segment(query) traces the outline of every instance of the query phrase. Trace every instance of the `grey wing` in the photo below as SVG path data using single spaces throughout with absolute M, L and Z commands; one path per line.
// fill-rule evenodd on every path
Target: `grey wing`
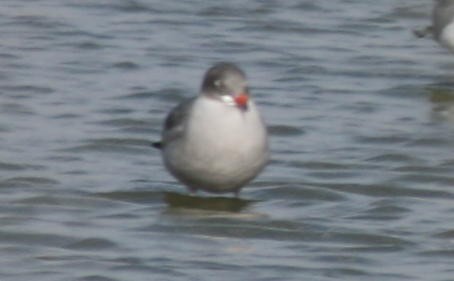
M 174 139 L 178 138 L 182 136 L 186 125 L 186 121 L 189 115 L 190 110 L 196 98 L 192 98 L 180 103 L 177 107 L 173 108 L 166 118 L 164 124 L 163 128 L 162 141 L 153 143 L 153 146 L 160 149 L 168 142 Z

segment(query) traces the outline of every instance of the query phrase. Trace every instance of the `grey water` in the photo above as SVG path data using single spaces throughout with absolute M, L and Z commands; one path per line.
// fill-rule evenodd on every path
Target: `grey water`
M 418 0 L 221 1 L 73 0 L 1 0 L 0 13 L 0 281 L 43 280 L 112 281 L 127 280 L 429 280 L 446 281 L 454 279 L 454 56 L 431 39 L 415 39 L 412 30 L 428 26 L 432 1 Z M 159 138 L 162 119 L 178 101 L 197 94 L 203 72 L 217 61 L 234 61 L 248 73 L 251 90 L 269 126 L 272 156 L 269 167 L 236 198 L 230 196 L 190 195 L 164 170 L 159 153 L 149 145 Z

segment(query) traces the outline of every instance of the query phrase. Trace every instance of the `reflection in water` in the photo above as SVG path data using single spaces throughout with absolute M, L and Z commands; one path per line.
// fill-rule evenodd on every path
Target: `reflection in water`
M 436 88 L 430 89 L 430 100 L 432 103 L 432 114 L 434 119 L 444 121 L 454 122 L 454 87 L 447 88 L 443 88 L 439 87 L 440 88 Z
M 179 208 L 194 209 L 216 211 L 235 212 L 239 212 L 247 208 L 254 201 L 250 200 L 246 200 L 238 198 L 228 197 L 200 197 L 192 195 L 185 195 L 177 193 L 171 192 L 165 192 L 165 201 L 170 208 Z

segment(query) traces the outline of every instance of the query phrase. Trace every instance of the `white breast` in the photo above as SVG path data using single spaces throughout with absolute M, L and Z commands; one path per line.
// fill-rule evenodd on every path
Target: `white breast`
M 243 111 L 238 108 L 208 97 L 201 96 L 195 102 L 191 111 L 183 138 L 170 146 L 167 153 L 167 165 L 176 177 L 195 189 L 202 189 L 220 192 L 236 189 L 253 178 L 266 164 L 268 157 L 267 136 L 266 129 L 254 103 L 250 101 L 248 110 Z
M 217 100 L 205 97 L 201 97 L 195 102 L 188 126 L 188 137 L 191 142 L 197 142 L 191 145 L 206 145 L 210 144 L 214 147 L 223 146 L 224 148 L 235 147 L 235 149 L 242 149 L 237 146 L 246 146 L 255 144 L 259 139 L 264 138 L 265 133 L 263 123 L 259 114 L 253 101 L 251 100 L 247 111 L 243 111 L 234 106 L 228 105 Z
M 440 36 L 440 40 L 441 44 L 449 49 L 454 52 L 454 22 L 452 22 L 446 26 L 445 27 L 442 32 Z

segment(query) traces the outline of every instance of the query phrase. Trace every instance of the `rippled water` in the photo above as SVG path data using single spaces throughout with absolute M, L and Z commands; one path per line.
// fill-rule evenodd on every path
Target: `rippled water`
M 149 280 L 453 280 L 454 272 L 454 56 L 431 40 L 414 38 L 411 30 L 428 25 L 431 1 L 358 1 L 336 0 L 302 1 L 177 1 L 113 0 L 109 1 L 4 0 L 0 5 L 0 280 L 78 280 L 82 281 Z M 159 153 L 150 147 L 150 142 L 159 138 L 160 125 L 167 111 L 184 97 L 196 95 L 204 70 L 219 60 L 235 61 L 248 73 L 253 92 L 271 129 L 272 161 L 264 173 L 241 193 L 241 199 L 205 196 L 191 197 L 163 168 Z

